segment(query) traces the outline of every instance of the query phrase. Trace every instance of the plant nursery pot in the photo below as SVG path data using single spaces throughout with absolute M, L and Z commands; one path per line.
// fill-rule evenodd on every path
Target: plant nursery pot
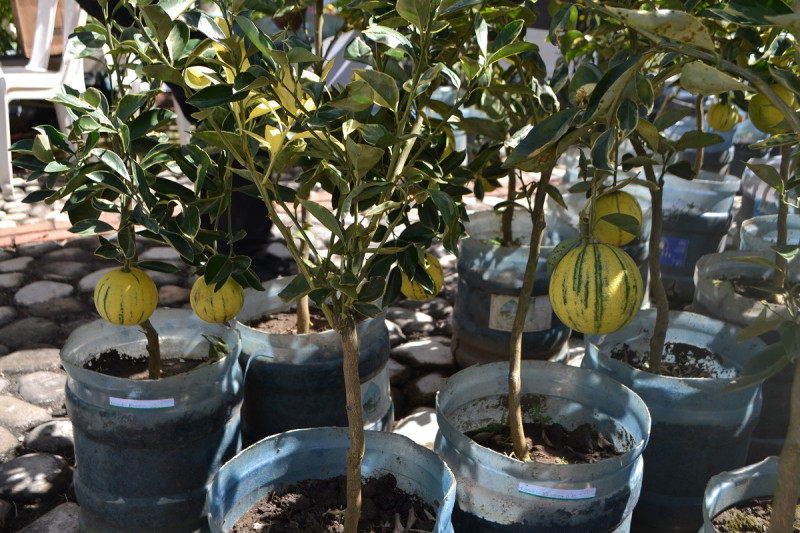
M 700 178 L 689 181 L 670 175 L 666 175 L 664 184 L 662 234 L 660 244 L 660 261 L 663 284 L 672 303 L 687 304 L 693 300 L 694 286 L 693 278 L 696 261 L 704 254 L 723 251 L 731 222 L 733 201 L 740 184 L 740 179 L 730 175 L 723 175 L 701 172 Z
M 191 310 L 157 310 L 150 319 L 160 337 L 162 358 L 205 359 L 209 347 L 202 335 L 220 336 L 231 348 L 231 353 L 219 362 L 200 366 L 189 372 L 158 380 L 134 380 L 108 376 L 84 368 L 84 364 L 110 348 L 134 357 L 147 357 L 145 336 L 137 327 L 119 326 L 98 320 L 77 328 L 69 337 L 61 351 L 61 360 L 67 372 L 66 406 L 74 428 L 76 467 L 74 479 L 81 531 L 117 533 L 178 533 L 205 530 L 203 509 L 207 487 L 216 471 L 240 450 L 240 417 L 242 372 L 237 363 L 240 346 L 238 332 L 221 325 L 202 322 Z
M 221 468 L 209 488 L 207 502 L 208 522 L 212 533 L 225 533 L 254 505 L 269 492 L 300 481 L 335 477 L 346 474 L 346 453 L 350 446 L 348 428 L 311 428 L 289 431 L 266 438 L 244 450 Z M 434 533 L 452 533 L 451 515 L 455 498 L 455 478 L 445 463 L 433 452 L 398 434 L 378 432 L 365 432 L 365 453 L 362 465 L 362 477 L 367 478 L 390 473 L 396 477 L 398 488 L 419 497 L 438 511 Z
M 586 352 L 581 366 L 605 373 L 635 391 L 647 405 L 653 421 L 650 443 L 644 454 L 644 481 L 641 497 L 633 518 L 634 531 L 653 532 L 695 532 L 702 521 L 701 510 L 703 493 L 707 480 L 716 473 L 744 465 L 751 434 L 758 420 L 762 402 L 761 387 L 757 386 L 736 392 L 725 391 L 731 380 L 726 378 L 680 378 L 666 377 L 639 370 L 611 357 L 614 350 L 624 344 L 640 353 L 649 352 L 649 342 L 656 314 L 655 310 L 642 310 L 628 326 L 613 334 L 586 337 Z M 693 313 L 672 311 L 665 341 L 684 343 L 708 349 L 722 357 L 726 367 L 738 369 L 753 355 L 765 346 L 759 339 L 738 343 L 735 338 L 738 328 L 724 322 Z
M 740 250 L 758 250 L 769 251 L 773 245 L 777 243 L 777 215 L 773 214 L 753 217 L 743 221 L 740 230 Z M 790 213 L 787 217 L 787 243 L 797 243 L 800 239 L 800 215 Z M 795 268 L 799 261 L 796 255 L 789 263 Z
M 780 313 L 785 307 L 775 305 L 765 306 L 759 297 L 751 297 L 734 292 L 730 280 L 752 281 L 773 279 L 774 271 L 768 267 L 734 260 L 746 256 L 757 256 L 772 260 L 773 252 L 756 250 L 752 251 L 728 251 L 703 256 L 696 264 L 695 282 L 696 288 L 691 310 L 744 328 L 753 323 L 762 312 L 769 319 L 783 317 L 788 319 L 788 313 Z M 761 415 L 752 436 L 747 458 L 748 464 L 757 462 L 771 455 L 779 455 L 783 445 L 789 422 L 789 414 L 786 408 L 789 404 L 794 365 L 788 366 L 762 384 L 763 404 Z M 777 342 L 777 331 L 761 337 L 768 343 Z M 795 271 L 792 278 L 800 278 Z
M 501 215 L 493 211 L 482 211 L 470 215 L 470 220 L 466 225 L 470 237 L 462 241 L 457 263 L 458 287 L 453 313 L 453 334 L 451 348 L 459 367 L 467 367 L 474 364 L 506 360 L 517 303 L 528 259 L 530 237 L 532 222 L 526 212 L 516 212 L 513 221 L 513 234 L 521 245 L 501 246 L 494 244 L 501 235 Z M 566 356 L 567 342 L 571 332 L 554 314 L 548 296 L 549 280 L 546 265 L 552 247 L 541 246 L 532 298 L 522 337 L 522 358 L 527 359 L 561 358 Z
M 697 533 L 716 533 L 712 521 L 719 513 L 732 506 L 750 499 L 774 495 L 776 486 L 779 466 L 779 456 L 770 456 L 757 463 L 751 464 L 741 468 L 720 473 L 710 478 L 704 493 L 703 508 L 703 524 Z
M 607 435 L 624 454 L 589 464 L 546 464 L 534 462 L 522 462 L 478 444 L 464 433 L 505 419 L 508 388 L 508 362 L 478 365 L 459 371 L 447 380 L 437 395 L 436 408 L 439 427 L 434 448 L 456 474 L 457 494 L 453 520 L 456 531 L 473 533 L 494 532 L 629 532 L 630 517 L 641 490 L 643 465 L 641 456 L 650 434 L 650 417 L 643 401 L 629 389 L 600 373 L 549 361 L 522 361 L 522 395 L 542 395 L 546 408 L 540 413 L 570 429 L 589 422 L 603 435 Z
M 298 428 L 333 426 L 347 426 L 344 377 L 342 368 L 343 354 L 340 336 L 333 330 L 302 335 L 269 333 L 247 326 L 248 322 L 272 313 L 289 311 L 293 309 L 277 296 L 292 278 L 279 278 L 264 283 L 265 291 L 245 291 L 245 303 L 233 324 L 243 338 L 240 363 L 245 372 L 245 389 L 242 410 L 242 443 L 247 446 L 267 436 Z M 394 410 L 391 397 L 387 365 L 390 349 L 388 330 L 382 316 L 362 321 L 357 326 L 360 355 L 359 368 L 365 428 L 373 430 L 390 430 L 394 422 Z

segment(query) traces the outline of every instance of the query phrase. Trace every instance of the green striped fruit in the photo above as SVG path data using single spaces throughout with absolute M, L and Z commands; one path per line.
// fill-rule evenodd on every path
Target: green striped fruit
M 102 318 L 114 324 L 121 325 L 138 325 L 148 319 L 154 311 L 158 302 L 158 293 L 155 283 L 146 273 L 137 268 L 131 268 L 127 270 L 121 267 L 107 272 L 97 283 L 94 292 L 94 301 L 96 309 Z
M 600 243 L 590 243 L 573 248 L 561 260 L 552 272 L 549 289 L 549 296 L 553 310 L 561 321 L 573 330 L 586 334 L 606 334 L 614 332 L 627 325 L 637 313 L 642 303 L 644 291 L 642 277 L 633 259 L 624 251 L 617 247 Z
M 635 218 L 641 228 L 642 221 L 642 210 L 634 196 L 624 191 L 618 191 L 598 197 L 595 206 L 595 222 L 593 235 L 599 242 L 616 246 L 623 246 L 634 240 L 637 236 L 602 218 L 608 215 L 621 214 Z
M 216 284 L 208 285 L 202 276 L 195 281 L 190 294 L 190 304 L 195 313 L 204 321 L 214 323 L 220 323 L 233 319 L 241 309 L 244 301 L 243 289 L 234 279 L 230 278 L 216 291 Z

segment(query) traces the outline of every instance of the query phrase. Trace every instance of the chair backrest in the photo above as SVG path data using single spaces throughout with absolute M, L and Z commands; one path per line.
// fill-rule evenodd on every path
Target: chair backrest
M 50 53 L 54 34 L 57 11 L 59 0 L 37 0 L 37 15 L 31 56 L 27 65 L 27 70 L 38 71 L 47 71 L 50 60 Z M 60 70 L 63 79 L 74 79 L 78 74 L 83 75 L 82 60 L 70 61 L 67 55 L 67 43 L 71 34 L 76 26 L 82 25 L 86 19 L 86 14 L 80 9 L 75 0 L 63 0 L 63 54 Z

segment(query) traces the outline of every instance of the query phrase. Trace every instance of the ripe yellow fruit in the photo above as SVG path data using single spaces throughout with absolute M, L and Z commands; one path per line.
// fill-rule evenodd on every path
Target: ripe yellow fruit
M 595 221 L 593 235 L 599 242 L 616 246 L 623 246 L 634 240 L 637 235 L 624 230 L 612 223 L 600 218 L 613 214 L 622 214 L 634 217 L 638 221 L 640 228 L 642 223 L 642 211 L 636 199 L 630 194 L 624 191 L 618 191 L 601 196 L 596 200 L 595 209 Z
M 94 301 L 96 309 L 102 318 L 114 324 L 127 326 L 140 324 L 149 318 L 155 310 L 158 300 L 158 293 L 155 283 L 146 273 L 136 267 L 126 270 L 122 267 L 110 271 L 100 278 L 94 290 Z
M 738 111 L 734 106 L 719 102 L 714 104 L 710 107 L 706 117 L 710 127 L 719 132 L 725 132 L 729 131 L 739 122 L 740 118 Z
M 207 285 L 203 276 L 195 280 L 190 295 L 190 304 L 195 313 L 204 321 L 214 323 L 219 323 L 227 321 L 235 317 L 242 308 L 244 301 L 243 289 L 233 278 L 229 278 L 220 289 L 215 291 L 216 284 Z
M 439 261 L 432 253 L 425 253 L 425 259 L 426 263 L 425 270 L 434 282 L 434 289 L 432 293 L 428 293 L 422 285 L 418 282 L 410 280 L 405 273 L 402 273 L 402 280 L 401 291 L 408 299 L 419 301 L 424 301 L 434 298 L 440 291 L 443 285 L 443 281 L 444 273 Z
M 762 94 L 758 93 L 751 98 L 749 104 L 749 113 L 750 119 L 756 128 L 765 133 L 772 134 L 783 133 L 788 131 L 786 128 L 777 126 L 785 119 L 783 113 L 777 108 Z M 770 86 L 782 100 L 792 109 L 796 109 L 796 101 L 793 93 L 778 84 L 774 84 Z
M 644 293 L 642 277 L 633 259 L 620 248 L 600 243 L 589 243 L 575 248 L 564 256 L 552 272 L 549 288 L 549 295 L 552 308 L 560 320 L 571 329 L 586 334 L 608 334 L 623 328 L 634 318 L 641 306 Z

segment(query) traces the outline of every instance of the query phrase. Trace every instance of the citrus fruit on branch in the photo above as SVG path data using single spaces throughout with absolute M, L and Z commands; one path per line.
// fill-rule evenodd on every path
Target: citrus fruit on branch
M 731 105 L 719 102 L 712 105 L 707 113 L 706 118 L 710 127 L 719 132 L 726 132 L 731 130 L 740 120 L 740 116 L 737 109 Z
M 218 323 L 225 322 L 234 318 L 242 308 L 244 301 L 243 288 L 231 277 L 217 290 L 217 284 L 208 285 L 202 275 L 195 282 L 190 293 L 190 303 L 193 310 L 202 320 L 212 323 Z
M 425 253 L 425 272 L 429 275 L 433 282 L 434 286 L 432 292 L 427 292 L 424 286 L 417 281 L 413 281 L 404 273 L 402 273 L 401 293 L 411 300 L 422 301 L 431 299 L 439 293 L 443 285 L 443 270 L 438 259 L 432 253 Z
M 633 259 L 621 248 L 600 243 L 588 243 L 570 250 L 558 263 L 552 273 L 549 288 L 549 296 L 553 310 L 561 321 L 573 330 L 586 334 L 606 334 L 614 332 L 630 323 L 640 309 L 644 293 L 642 277 Z
M 150 317 L 156 308 L 158 300 L 158 292 L 154 282 L 142 269 L 121 267 L 112 270 L 103 275 L 95 286 L 94 295 L 95 307 L 102 318 L 114 324 L 121 325 L 137 325 L 142 323 Z
M 597 197 L 595 205 L 594 224 L 593 235 L 599 242 L 616 246 L 623 246 L 634 240 L 638 235 L 642 222 L 642 211 L 637 201 L 631 194 L 621 190 Z M 631 222 L 635 219 L 636 224 L 632 224 L 624 229 L 617 224 L 602 217 L 625 215 L 632 217 Z M 633 226 L 637 227 L 635 232 L 626 230 L 634 230 Z
M 765 133 L 772 134 L 785 133 L 789 129 L 778 125 L 785 120 L 784 114 L 767 99 L 762 93 L 758 93 L 751 98 L 749 102 L 749 113 L 750 119 L 756 128 Z M 779 84 L 774 84 L 769 87 L 792 109 L 796 109 L 797 103 L 794 94 Z

